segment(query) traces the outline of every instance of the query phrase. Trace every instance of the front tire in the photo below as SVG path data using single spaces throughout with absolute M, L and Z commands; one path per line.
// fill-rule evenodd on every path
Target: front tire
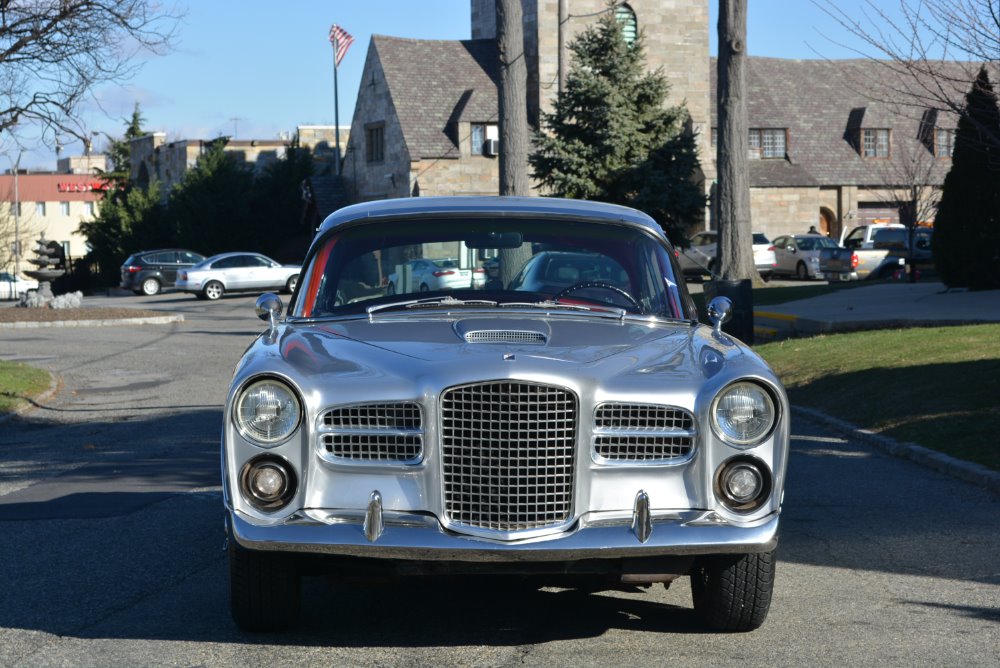
M 224 285 L 217 281 L 211 281 L 205 285 L 202 292 L 205 298 L 212 300 L 219 300 L 225 293 Z
M 695 611 L 705 624 L 713 629 L 726 631 L 743 632 L 759 628 L 767 617 L 773 593 L 776 560 L 774 551 L 764 553 L 710 556 L 699 559 L 691 573 L 691 588 Z
M 800 261 L 796 267 L 796 275 L 799 280 L 809 280 L 809 275 L 808 270 L 804 262 Z
M 248 550 L 237 545 L 234 539 L 230 539 L 229 546 L 230 606 L 232 618 L 241 630 L 252 632 L 265 632 L 283 630 L 293 627 L 298 620 L 300 600 L 300 576 L 291 557 L 285 554 Z

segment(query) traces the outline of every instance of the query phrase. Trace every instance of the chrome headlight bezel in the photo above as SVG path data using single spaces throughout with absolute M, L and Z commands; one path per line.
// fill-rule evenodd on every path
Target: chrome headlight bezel
M 724 462 L 717 470 L 714 477 L 714 489 L 716 497 L 731 511 L 742 514 L 748 514 L 756 511 L 762 507 L 771 496 L 774 484 L 773 475 L 770 469 L 761 459 L 748 455 L 737 455 Z M 732 483 L 733 478 L 743 473 L 748 473 L 755 479 L 755 488 L 752 494 L 738 495 L 733 492 Z
M 266 448 L 276 447 L 287 441 L 298 429 L 302 422 L 303 413 L 302 404 L 297 393 L 287 382 L 275 377 L 267 376 L 254 379 L 243 386 L 237 394 L 232 406 L 232 421 L 241 435 L 253 444 Z M 277 398 L 271 399 L 272 406 L 276 400 L 279 405 L 276 410 L 282 423 L 274 433 L 256 427 L 248 422 L 247 403 L 257 393 L 269 390 L 277 394 Z M 286 411 L 290 413 L 281 418 L 280 413 Z
M 778 403 L 770 390 L 762 384 L 749 380 L 741 380 L 729 384 L 717 393 L 711 404 L 710 413 L 710 418 L 712 429 L 716 436 L 729 445 L 738 449 L 748 449 L 758 446 L 770 437 L 779 421 Z M 720 421 L 719 412 L 720 404 L 734 392 L 749 391 L 757 394 L 761 399 L 760 403 L 769 415 L 767 422 L 761 427 L 755 429 L 747 435 L 740 436 L 731 428 L 727 428 L 725 419 Z

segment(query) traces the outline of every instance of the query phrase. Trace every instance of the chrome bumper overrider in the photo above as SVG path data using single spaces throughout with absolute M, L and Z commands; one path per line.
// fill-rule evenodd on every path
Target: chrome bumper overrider
M 433 517 L 383 512 L 381 530 L 376 537 L 370 525 L 366 531 L 364 515 L 343 515 L 318 511 L 306 511 L 276 524 L 264 525 L 252 523 L 238 511 L 229 510 L 228 515 L 230 534 L 241 546 L 250 549 L 409 560 L 491 562 L 567 561 L 582 559 L 767 552 L 777 546 L 778 515 L 774 514 L 755 522 L 735 524 L 707 511 L 688 511 L 652 516 L 646 541 L 639 540 L 645 531 L 636 531 L 630 518 L 590 521 L 582 520 L 566 532 L 520 541 L 498 541 L 458 534 L 447 530 Z

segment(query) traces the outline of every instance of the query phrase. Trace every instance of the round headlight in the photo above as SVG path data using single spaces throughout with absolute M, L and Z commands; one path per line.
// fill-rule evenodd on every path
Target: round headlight
M 712 410 L 712 420 L 716 433 L 729 444 L 739 447 L 750 447 L 756 445 L 770 433 L 776 418 L 774 403 L 769 393 L 760 386 L 749 382 L 740 382 L 729 386 L 716 397 Z
M 282 382 L 270 378 L 253 383 L 243 390 L 237 400 L 234 413 L 236 423 L 243 435 L 261 445 L 268 446 L 274 445 L 286 439 L 298 426 L 301 412 L 298 400 L 294 392 Z

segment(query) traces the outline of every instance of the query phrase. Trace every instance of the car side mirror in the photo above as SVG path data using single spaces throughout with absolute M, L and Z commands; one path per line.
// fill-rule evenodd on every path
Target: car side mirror
M 720 333 L 722 325 L 729 320 L 732 314 L 733 303 L 729 298 L 720 296 L 712 299 L 708 306 L 707 313 L 710 320 L 716 333 Z
M 273 293 L 265 293 L 258 298 L 255 305 L 256 314 L 262 320 L 267 320 L 269 323 L 269 333 L 276 331 L 278 321 L 281 316 L 284 306 L 280 297 Z

